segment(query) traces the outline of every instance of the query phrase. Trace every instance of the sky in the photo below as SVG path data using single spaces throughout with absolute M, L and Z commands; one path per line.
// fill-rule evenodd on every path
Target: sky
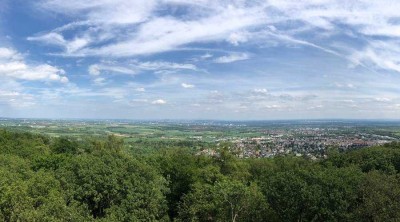
M 0 117 L 35 118 L 151 119 L 211 119 L 234 120 L 312 119 L 338 118 L 353 119 L 400 119 L 400 1 L 396 0 L 217 0 L 0 0 Z

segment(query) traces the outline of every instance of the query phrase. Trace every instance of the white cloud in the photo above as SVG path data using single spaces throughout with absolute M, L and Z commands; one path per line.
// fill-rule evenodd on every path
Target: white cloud
M 88 71 L 90 75 L 96 76 L 100 75 L 102 71 L 106 71 L 112 73 L 117 73 L 134 75 L 137 74 L 137 71 L 131 68 L 117 65 L 109 64 L 94 64 L 90 66 L 89 65 Z
M 342 88 L 355 89 L 356 87 L 354 84 L 350 83 L 341 83 L 335 82 L 334 85 L 338 88 Z
M 398 45 L 398 37 L 400 37 L 400 24 L 398 21 L 398 9 L 400 6 L 400 2 L 391 0 L 371 1 L 366 0 L 358 1 L 351 1 L 344 3 L 337 0 L 326 0 L 322 1 L 318 0 L 292 2 L 273 0 L 268 3 L 277 10 L 283 13 L 279 22 L 292 21 L 299 21 L 305 24 L 302 26 L 309 26 L 308 31 L 316 32 L 327 31 L 346 33 L 350 32 L 352 37 L 367 41 L 365 45 L 361 47 L 361 51 L 356 45 L 347 45 L 349 53 L 343 55 L 326 47 L 324 47 L 305 41 L 297 43 L 320 49 L 328 53 L 335 54 L 349 60 L 354 64 L 363 66 L 368 69 L 371 67 L 393 71 L 400 72 L 400 60 L 399 62 L 400 51 Z M 386 42 L 376 41 L 374 37 L 384 37 Z M 347 26 L 344 30 L 342 25 Z M 335 25 L 339 22 L 341 26 Z M 292 40 L 295 38 L 289 36 Z
M 384 42 L 374 40 L 376 41 L 369 41 L 362 51 L 356 51 L 351 55 L 351 59 L 353 60 L 355 64 L 365 63 L 369 63 L 376 67 L 377 69 L 381 69 L 393 71 L 400 72 L 400 41 L 394 40 L 389 40 Z
M 149 71 L 182 70 L 191 70 L 196 71 L 197 69 L 196 65 L 185 63 L 175 63 L 159 61 L 147 62 L 141 62 L 134 60 L 132 61 L 123 63 L 111 62 L 105 62 L 97 64 L 90 65 L 88 69 L 89 74 L 96 76 L 100 75 L 103 71 L 107 71 L 112 73 L 121 74 L 127 74 L 134 75 L 139 73 L 143 71 Z
M 89 66 L 88 70 L 89 74 L 95 76 L 100 75 L 101 71 L 101 69 L 98 64 L 94 64 L 94 65 Z
M 63 36 L 61 34 L 53 32 L 51 32 L 46 34 L 30 37 L 28 37 L 27 40 L 32 41 L 37 41 L 46 44 L 51 45 L 55 45 L 63 48 L 66 52 L 66 53 L 71 54 L 76 52 L 91 43 L 91 40 L 89 36 L 81 37 L 75 37 L 74 39 L 70 40 L 65 40 Z
M 98 78 L 93 79 L 94 84 L 100 86 L 107 84 L 106 83 L 106 79 L 101 77 L 96 77 Z
M 1 48 L 0 46 L 0 61 L 3 60 L 18 60 L 22 58 L 22 56 L 17 52 L 13 49 L 9 48 Z
M 145 88 L 141 87 L 134 89 L 138 92 L 145 92 L 146 91 Z
M 110 55 L 118 57 L 157 53 L 167 51 L 173 50 L 187 44 L 195 42 L 206 42 L 219 40 L 223 40 L 233 31 L 256 24 L 261 21 L 260 17 L 255 13 L 248 13 L 242 10 L 232 8 L 228 8 L 222 13 L 215 16 L 209 17 L 194 21 L 184 21 L 169 17 L 163 18 L 157 18 L 143 24 L 135 34 L 135 38 L 98 48 L 89 48 L 80 52 L 90 55 Z
M 183 83 L 180 85 L 184 88 L 194 88 L 195 86 L 191 84 Z
M 0 48 L 0 76 L 3 76 L 16 79 L 37 81 L 54 82 L 68 83 L 68 79 L 65 75 L 65 70 L 47 64 L 31 65 L 26 63 L 22 55 L 17 52 L 13 49 L 9 48 Z
M 392 23 L 391 19 L 397 17 L 398 13 L 397 8 L 400 7 L 400 2 L 391 0 L 371 1 L 366 0 L 346 2 L 345 5 L 342 1 L 334 0 L 316 0 L 292 2 L 288 1 L 272 0 L 268 3 L 277 10 L 284 13 L 284 14 L 280 16 L 286 19 L 299 20 L 303 21 L 310 25 L 324 29 L 333 29 L 335 21 L 339 21 L 344 24 L 354 27 L 359 32 L 368 35 L 378 35 L 384 33 L 381 29 L 386 30 L 386 26 L 392 28 L 390 35 L 396 34 L 397 30 L 393 28 L 397 26 Z
M 167 103 L 166 101 L 162 99 L 157 99 L 159 100 L 155 100 L 151 102 L 151 104 L 158 105 L 163 105 Z
M 238 61 L 246 60 L 250 58 L 250 56 L 246 53 L 240 53 L 236 54 L 232 54 L 225 56 L 219 57 L 214 60 L 215 63 L 230 63 Z
M 213 57 L 213 55 L 209 53 L 207 53 L 201 56 L 199 57 L 204 60 L 205 59 L 207 59 Z
M 268 92 L 268 90 L 264 88 L 260 89 L 255 89 L 252 91 L 256 93 L 267 94 Z
M 42 35 L 30 37 L 27 38 L 27 40 L 31 41 L 35 41 L 44 42 L 42 43 L 57 45 L 62 46 L 66 45 L 67 42 L 61 34 L 50 32 L 52 33 L 47 33 Z
M 155 53 L 172 50 L 193 42 L 204 42 L 224 40 L 237 31 L 264 23 L 266 17 L 260 4 L 244 4 L 237 2 L 223 2 L 199 1 L 195 3 L 187 1 L 163 1 L 149 0 L 144 2 L 139 0 L 118 0 L 114 1 L 106 0 L 93 1 L 89 0 L 67 2 L 59 0 L 42 0 L 39 4 L 43 9 L 75 17 L 79 20 L 44 34 L 28 38 L 30 40 L 40 41 L 59 45 L 64 47 L 64 55 L 74 56 L 95 55 L 120 57 Z M 167 15 L 162 16 L 156 11 L 170 6 L 190 8 L 189 15 L 180 18 Z M 63 36 L 63 32 L 69 29 L 79 30 L 69 41 Z M 230 39 L 236 42 L 244 41 L 242 37 L 238 38 L 233 34 Z
M 379 98 L 375 98 L 374 100 L 380 102 L 391 102 L 392 100 L 392 99 L 384 97 L 377 97 Z
M 175 63 L 158 61 L 152 62 L 142 62 L 134 61 L 131 65 L 139 69 L 144 70 L 175 70 L 182 69 L 193 70 L 197 70 L 197 68 L 195 65 L 187 63 L 182 64 L 180 63 Z

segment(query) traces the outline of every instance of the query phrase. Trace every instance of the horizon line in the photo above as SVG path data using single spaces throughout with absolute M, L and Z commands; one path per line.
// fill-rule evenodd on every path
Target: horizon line
M 65 121 L 72 120 L 70 121 L 77 120 L 104 121 L 146 121 L 144 122 L 153 121 L 210 121 L 233 122 L 251 122 L 274 121 L 395 121 L 400 121 L 400 119 L 382 118 L 383 119 L 377 118 L 299 118 L 277 119 L 194 119 L 190 119 L 182 118 L 184 119 L 174 118 L 158 118 L 150 119 L 142 118 L 144 119 L 124 118 L 55 118 L 33 117 L 0 117 L 0 120 L 56 120 Z

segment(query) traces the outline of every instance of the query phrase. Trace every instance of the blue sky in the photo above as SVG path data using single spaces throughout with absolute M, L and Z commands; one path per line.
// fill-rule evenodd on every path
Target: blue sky
M 392 0 L 369 1 L 319 0 L 219 0 L 24 0 L 0 0 L 0 117 L 70 118 L 185 119 L 304 119 L 329 118 L 399 119 L 400 110 L 400 1 Z

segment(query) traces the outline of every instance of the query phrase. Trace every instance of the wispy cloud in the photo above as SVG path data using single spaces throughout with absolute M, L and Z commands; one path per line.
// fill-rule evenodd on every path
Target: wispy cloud
M 250 56 L 246 53 L 234 53 L 236 54 L 232 54 L 225 56 L 219 57 L 215 59 L 214 60 L 215 63 L 230 63 L 238 61 L 246 60 L 250 58 Z
M 134 0 L 123 1 L 119 0 L 115 1 L 101 0 L 96 2 L 87 0 L 77 2 L 71 1 L 67 3 L 59 0 L 43 0 L 38 3 L 43 9 L 71 16 L 78 16 L 81 20 L 64 26 L 60 29 L 30 37 L 28 39 L 61 46 L 66 50 L 60 54 L 71 56 L 96 55 L 122 57 L 155 53 L 173 50 L 187 44 L 198 42 L 203 42 L 229 39 L 236 44 L 244 39 L 231 34 L 237 31 L 263 23 L 265 15 L 259 4 L 244 4 L 237 2 L 223 2 L 199 1 L 194 4 L 188 1 L 159 1 L 151 0 L 146 2 Z M 190 7 L 193 14 L 180 18 L 169 16 L 157 16 L 156 10 L 166 6 L 170 6 L 186 8 Z M 61 33 L 67 28 L 72 29 L 83 28 L 83 31 L 79 32 L 73 38 L 66 40 Z M 127 33 L 122 37 L 120 33 Z M 100 42 L 103 46 L 97 47 Z M 205 13 L 205 7 L 209 12 Z
M 107 71 L 113 73 L 125 74 L 129 74 L 133 75 L 137 73 L 137 71 L 131 68 L 128 68 L 123 66 L 108 64 L 95 64 L 90 66 L 89 66 L 88 70 L 89 74 L 93 75 L 94 76 L 100 75 L 102 71 Z
M 372 46 L 366 46 L 362 52 L 355 47 L 352 54 L 342 54 L 326 46 L 321 45 L 293 36 L 299 29 L 284 23 L 297 23 L 303 27 L 308 27 L 299 32 L 319 32 L 333 33 L 345 26 L 357 35 L 367 39 L 377 37 L 396 38 L 400 36 L 400 25 L 397 21 L 400 2 L 390 0 L 374 1 L 355 1 L 344 4 L 340 1 L 334 0 L 323 0 L 301 1 L 297 2 L 273 0 L 267 2 L 261 1 L 238 1 L 234 0 L 222 1 L 201 0 L 197 1 L 175 0 L 149 0 L 144 2 L 137 0 L 118 0 L 114 1 L 104 0 L 95 1 L 87 0 L 80 1 L 41 0 L 36 5 L 45 10 L 69 16 L 74 16 L 76 20 L 57 29 L 30 37 L 29 40 L 60 46 L 64 50 L 58 54 L 69 56 L 103 56 L 126 57 L 157 53 L 176 50 L 188 44 L 221 41 L 227 41 L 235 46 L 259 39 L 258 35 L 263 34 L 280 41 L 309 46 L 346 59 L 353 59 L 355 64 L 371 63 L 389 70 L 398 71 L 398 65 L 396 61 L 383 62 L 378 59 L 385 50 L 398 55 L 400 52 L 392 49 L 387 45 L 379 50 Z M 163 15 L 157 12 L 160 8 L 168 8 L 185 9 L 184 16 L 176 16 L 172 14 Z M 227 56 L 215 60 L 222 62 L 238 61 L 232 56 Z M 273 32 L 267 33 L 262 31 L 267 26 L 274 27 Z M 74 30 L 74 36 L 67 35 L 63 33 L 67 30 Z
M 160 61 L 144 62 L 134 61 L 130 64 L 140 70 L 187 70 L 192 70 L 194 71 L 198 69 L 195 65 L 188 63 L 177 63 Z
M 89 36 L 81 37 L 77 37 L 71 40 L 65 40 L 63 36 L 62 35 L 58 33 L 51 32 L 46 34 L 30 37 L 28 37 L 27 40 L 40 42 L 45 44 L 54 45 L 61 47 L 65 50 L 66 54 L 72 54 L 78 51 L 91 43 L 92 40 L 91 40 Z
M 188 63 L 178 63 L 159 61 L 146 62 L 142 62 L 135 60 L 131 61 L 123 62 L 105 61 L 97 64 L 90 65 L 88 69 L 89 74 L 93 76 L 97 76 L 105 72 L 113 74 L 122 74 L 135 75 L 145 71 L 163 72 L 167 71 L 170 72 L 174 72 L 180 70 L 189 70 L 196 71 L 198 70 L 196 66 L 192 64 Z
M 363 50 L 358 51 L 354 51 L 351 57 L 355 64 L 364 63 L 369 63 L 376 68 L 382 70 L 380 69 L 386 70 L 400 72 L 400 41 L 396 40 L 390 40 L 384 42 L 380 40 L 376 40 L 374 41 L 369 41 L 367 45 L 365 46 Z
M 100 86 L 106 85 L 106 79 L 102 77 L 96 77 L 98 78 L 94 78 L 93 81 L 94 84 Z

